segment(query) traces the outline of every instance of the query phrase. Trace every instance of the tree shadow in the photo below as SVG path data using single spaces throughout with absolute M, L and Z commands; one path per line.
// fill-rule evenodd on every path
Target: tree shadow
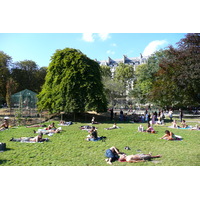
M 0 160 L 0 165 L 6 163 L 8 161 L 6 160 Z

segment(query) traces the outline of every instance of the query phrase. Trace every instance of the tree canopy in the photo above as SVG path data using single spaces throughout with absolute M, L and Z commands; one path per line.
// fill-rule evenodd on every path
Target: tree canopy
M 45 78 L 45 82 L 40 93 L 39 92 L 38 99 L 39 99 L 38 106 L 39 109 L 48 109 L 51 113 L 54 112 L 64 111 L 67 112 L 82 112 L 92 110 L 99 112 L 107 110 L 107 103 L 102 82 L 102 79 L 99 64 L 93 60 L 89 58 L 80 51 L 75 49 L 69 48 L 64 48 L 66 49 L 56 51 L 51 58 L 51 61 L 47 70 L 47 74 Z
M 157 75 L 157 79 L 154 84 L 151 93 L 151 99 L 155 102 L 161 105 L 177 105 L 181 106 L 194 105 L 200 105 L 200 90 L 199 86 L 200 82 L 200 34 L 194 33 L 196 34 L 187 34 L 185 38 L 181 39 L 177 44 L 177 48 L 172 47 L 174 46 L 169 46 L 166 52 L 166 55 L 162 59 L 159 64 L 160 69 Z

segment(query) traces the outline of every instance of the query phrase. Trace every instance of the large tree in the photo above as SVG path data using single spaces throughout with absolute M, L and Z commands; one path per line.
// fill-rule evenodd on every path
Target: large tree
M 18 84 L 17 91 L 22 91 L 20 90 L 28 89 L 38 93 L 41 91 L 41 87 L 44 83 L 44 81 L 46 74 L 46 67 L 43 67 L 39 68 L 35 61 L 29 60 L 25 60 L 23 61 L 15 62 L 12 67 L 11 70 L 11 75 L 14 81 Z
M 146 64 L 142 64 L 137 67 L 136 70 L 135 75 L 136 73 L 136 81 L 133 90 L 130 95 L 135 98 L 138 103 L 143 103 L 141 104 L 148 103 L 151 101 L 151 94 L 152 88 L 154 84 L 157 79 L 157 74 L 160 69 L 159 65 L 160 61 L 160 60 L 164 58 L 166 54 L 166 50 L 159 50 L 153 54 L 148 58 L 148 62 Z
M 151 93 L 151 97 L 153 101 L 158 103 L 162 105 L 177 105 L 181 106 L 194 105 L 200 105 L 200 86 L 199 88 L 200 82 L 200 34 L 194 33 L 196 34 L 188 34 L 182 39 L 177 43 L 177 47 L 169 46 L 166 56 L 161 60 L 159 65 L 160 69 L 158 73 L 157 80 L 154 85 Z
M 69 48 L 64 48 L 66 49 L 56 51 L 51 58 L 51 61 L 47 70 L 47 74 L 45 78 L 45 82 L 43 86 L 42 90 L 38 96 L 39 101 L 38 104 L 38 109 L 48 109 L 51 113 L 60 111 L 71 112 L 82 112 L 92 110 L 99 112 L 107 110 L 107 103 L 102 82 L 102 79 L 99 64 L 93 60 L 89 58 L 80 51 L 75 49 Z
M 11 64 L 12 58 L 8 55 L 2 51 L 0 51 L 0 101 L 1 103 L 5 102 L 6 98 L 6 88 L 7 80 L 8 80 L 10 75 L 9 68 Z

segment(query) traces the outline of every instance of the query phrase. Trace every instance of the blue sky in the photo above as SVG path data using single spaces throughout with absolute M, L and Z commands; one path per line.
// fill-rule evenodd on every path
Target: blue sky
M 141 52 L 144 55 L 149 55 L 157 50 L 167 47 L 169 45 L 175 45 L 180 39 L 185 37 L 185 33 L 97 33 L 38 33 L 0 33 L 0 50 L 12 57 L 13 62 L 26 60 L 31 60 L 35 61 L 38 65 L 40 67 L 49 65 L 51 57 L 56 50 L 57 49 L 63 49 L 67 47 L 71 48 L 75 48 L 80 50 L 90 58 L 100 60 L 107 60 L 108 56 L 114 59 L 121 59 L 125 55 L 129 57 L 139 57 Z

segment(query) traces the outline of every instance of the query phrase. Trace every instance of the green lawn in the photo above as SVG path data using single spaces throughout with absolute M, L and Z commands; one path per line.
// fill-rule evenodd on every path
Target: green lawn
M 126 162 L 114 162 L 113 166 L 192 166 L 200 166 L 200 131 L 195 131 L 166 128 L 172 123 L 168 123 L 164 126 L 155 126 L 155 130 L 159 132 L 156 134 L 141 133 L 137 132 L 138 123 L 133 124 L 131 123 L 118 123 L 117 125 L 121 127 L 120 129 L 110 130 L 105 130 L 104 128 L 112 126 L 112 124 L 106 123 L 95 125 L 98 129 L 98 135 L 107 137 L 106 141 L 89 142 L 85 140 L 88 133 L 78 128 L 82 125 L 86 125 L 86 123 L 75 123 L 68 127 L 62 127 L 63 131 L 50 137 L 48 136 L 43 136 L 49 138 L 50 142 L 38 143 L 27 143 L 13 142 L 9 141 L 11 137 L 34 136 L 33 130 L 37 130 L 37 128 L 26 128 L 24 127 L 12 128 L 8 130 L 0 132 L 0 142 L 6 143 L 7 149 L 6 151 L 0 153 L 0 166 L 107 166 L 104 155 L 106 149 L 110 148 L 111 146 L 115 146 L 127 154 L 136 154 L 138 149 L 140 149 L 142 153 L 147 153 L 152 152 L 153 156 L 161 153 L 162 157 L 155 160 L 160 162 L 124 163 Z M 169 141 L 157 139 L 163 136 L 166 129 L 171 130 L 176 134 L 183 137 L 183 141 Z M 124 146 L 129 146 L 132 150 L 124 150 Z M 189 125 L 195 125 L 197 122 L 190 122 Z M 145 122 L 144 126 L 146 129 L 147 125 Z

